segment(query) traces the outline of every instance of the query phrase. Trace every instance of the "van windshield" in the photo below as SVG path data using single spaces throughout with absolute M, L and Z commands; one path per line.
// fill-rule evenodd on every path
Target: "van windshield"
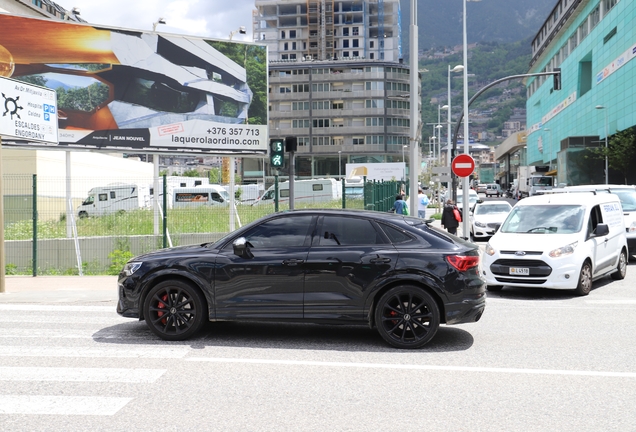
M 612 189 L 612 193 L 616 194 L 619 197 L 623 211 L 629 212 L 636 211 L 636 191 L 628 189 Z
M 95 196 L 91 195 L 87 197 L 82 204 L 83 205 L 90 205 L 94 203 L 94 197 Z
M 500 231 L 504 233 L 533 233 L 556 234 L 565 234 L 579 232 L 582 227 L 584 211 L 583 206 L 577 205 L 523 205 L 521 206 L 515 206 L 501 227 Z

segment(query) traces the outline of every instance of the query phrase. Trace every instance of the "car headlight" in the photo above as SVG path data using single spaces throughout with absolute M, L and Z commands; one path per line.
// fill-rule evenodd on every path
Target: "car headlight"
M 126 276 L 130 276 L 134 273 L 141 267 L 142 263 L 140 262 L 128 262 L 124 267 L 122 271 Z
M 627 231 L 631 233 L 636 232 L 636 221 L 635 221 L 633 222 L 632 222 L 627 230 Z
M 556 258 L 564 256 L 573 254 L 578 242 L 574 242 L 574 243 L 555 249 L 551 251 L 550 251 L 548 255 L 553 258 Z
M 479 221 L 475 221 L 475 225 L 478 227 L 485 228 L 486 226 L 487 225 Z
M 487 243 L 485 247 L 485 253 L 491 256 L 495 254 L 495 251 L 490 244 L 491 243 Z

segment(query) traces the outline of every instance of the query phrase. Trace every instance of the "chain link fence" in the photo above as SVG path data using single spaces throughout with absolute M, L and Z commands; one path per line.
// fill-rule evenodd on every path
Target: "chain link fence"
M 270 190 L 276 189 L 276 185 L 257 185 L 237 184 L 235 188 L 235 204 L 232 209 L 228 204 L 228 185 L 210 185 L 206 179 L 177 177 L 143 178 L 118 178 L 107 184 L 100 178 L 66 178 L 29 175 L 8 175 L 3 177 L 6 270 L 7 275 L 75 275 L 118 274 L 125 262 L 134 256 L 169 246 L 213 242 L 231 231 L 271 213 L 289 209 L 289 199 L 285 200 L 284 185 L 280 183 L 279 195 L 267 200 L 261 199 Z M 305 197 L 294 200 L 294 208 L 345 208 L 389 211 L 396 194 L 403 188 L 396 182 L 368 182 L 364 180 L 360 183 L 335 182 L 333 199 Z

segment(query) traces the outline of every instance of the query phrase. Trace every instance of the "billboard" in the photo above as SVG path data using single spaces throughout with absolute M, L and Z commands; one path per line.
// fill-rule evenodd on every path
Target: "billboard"
M 0 75 L 29 84 L 57 91 L 58 144 L 49 144 L 22 139 L 6 139 L 4 145 L 55 148 L 62 150 L 83 148 L 132 153 L 199 153 L 225 155 L 267 155 L 267 51 L 266 46 L 177 35 L 121 29 L 0 14 Z

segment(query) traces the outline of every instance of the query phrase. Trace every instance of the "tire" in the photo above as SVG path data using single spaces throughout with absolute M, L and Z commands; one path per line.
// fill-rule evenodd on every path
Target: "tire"
M 204 301 L 200 292 L 192 286 L 179 280 L 169 280 L 160 283 L 151 289 L 144 302 L 144 318 L 151 331 L 164 340 L 173 341 L 181 341 L 190 338 L 200 330 L 207 319 L 207 312 Z
M 585 296 L 589 294 L 591 290 L 592 282 L 592 267 L 590 261 L 586 260 L 583 264 L 580 273 L 577 287 L 575 290 L 576 294 L 580 296 Z
M 487 288 L 488 291 L 495 292 L 501 291 L 503 288 L 503 286 L 501 285 L 488 285 Z
M 625 278 L 627 269 L 627 255 L 625 250 L 623 249 L 620 253 L 618 262 L 617 267 L 615 272 L 610 275 L 613 280 L 622 280 Z
M 79 215 L 78 213 L 79 218 L 87 218 L 88 216 L 87 212 L 81 211 L 83 212 L 79 212 Z
M 375 312 L 375 321 L 380 336 L 391 346 L 402 349 L 414 349 L 422 347 L 434 337 L 439 327 L 440 321 L 440 313 L 437 304 L 432 296 L 421 288 L 409 285 L 393 287 L 383 295 L 378 302 Z

